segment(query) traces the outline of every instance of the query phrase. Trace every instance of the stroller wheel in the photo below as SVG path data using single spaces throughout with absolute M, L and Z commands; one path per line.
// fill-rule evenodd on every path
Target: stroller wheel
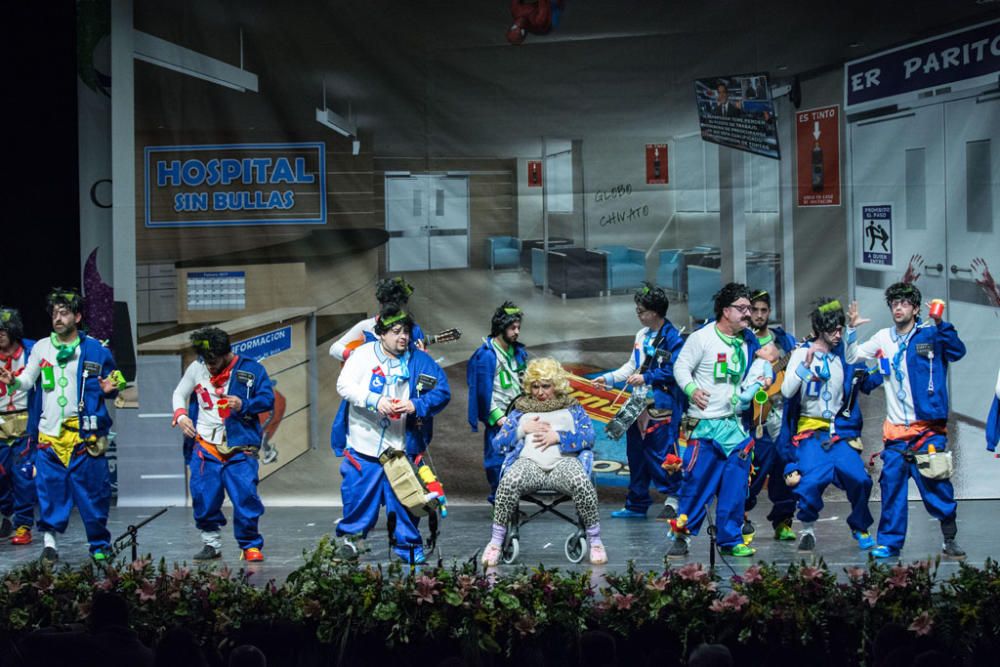
M 502 553 L 502 562 L 506 564 L 511 564 L 516 560 L 519 554 L 519 537 L 512 537 L 505 541 Z
M 588 551 L 588 547 L 586 539 L 577 532 L 575 532 L 568 537 L 565 543 L 564 551 L 567 558 L 571 563 L 580 563 Z

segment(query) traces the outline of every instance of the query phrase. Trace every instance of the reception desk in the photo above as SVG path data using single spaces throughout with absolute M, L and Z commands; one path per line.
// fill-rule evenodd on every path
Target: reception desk
M 185 332 L 142 343 L 138 346 L 137 369 L 137 398 L 131 407 L 116 409 L 115 426 L 118 454 L 118 504 L 124 506 L 156 506 L 189 504 L 188 487 L 182 452 L 182 437 L 178 429 L 172 428 L 172 392 L 186 368 L 196 357 L 191 349 L 189 333 Z M 261 480 L 316 445 L 319 439 L 317 410 L 318 382 L 316 350 L 316 316 L 312 307 L 286 307 L 274 309 L 216 324 L 228 333 L 236 353 L 256 359 L 264 366 L 275 386 L 276 402 L 271 441 L 278 449 L 278 460 L 260 467 Z

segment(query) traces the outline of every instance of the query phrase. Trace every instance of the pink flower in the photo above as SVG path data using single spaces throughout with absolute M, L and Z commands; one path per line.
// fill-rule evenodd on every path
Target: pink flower
M 874 588 L 870 588 L 872 589 L 867 589 L 863 592 L 862 597 L 866 603 L 867 602 L 870 607 L 874 607 L 877 602 L 880 598 L 882 594 L 881 592 Z
M 630 594 L 624 595 L 617 593 L 612 596 L 611 604 L 615 608 L 621 610 L 627 610 L 631 609 L 632 604 L 635 600 L 634 595 Z
M 760 573 L 760 567 L 757 565 L 752 565 L 747 568 L 741 576 L 742 582 L 747 585 L 760 582 L 764 579 Z
M 647 583 L 646 588 L 649 590 L 653 590 L 662 592 L 666 590 L 669 580 L 667 577 L 661 576 L 653 579 Z
M 439 595 L 439 591 L 435 590 L 439 582 L 435 579 L 426 575 L 422 575 L 416 579 L 414 595 L 417 599 L 417 604 L 428 603 L 433 603 L 435 596 Z
M 155 588 L 151 582 L 144 581 L 136 591 L 139 598 L 140 602 L 155 600 L 157 596 Z
M 136 560 L 131 563 L 131 569 L 136 573 L 141 573 L 149 566 L 151 562 L 150 560 L 142 559 L 141 558 Z
M 10 594 L 15 594 L 23 587 L 23 583 L 9 579 L 5 583 L 7 589 Z
M 719 613 L 728 611 L 739 612 L 749 601 L 748 597 L 734 591 L 730 593 L 720 600 L 717 599 L 713 601 L 709 608 L 712 612 Z
M 176 581 L 182 581 L 188 578 L 190 574 L 190 569 L 185 567 L 178 567 L 172 571 L 170 576 Z
M 866 568 L 856 567 L 851 567 L 846 570 L 848 575 L 851 580 L 856 582 L 861 581 L 867 572 Z
M 804 581 L 813 581 L 821 578 L 823 573 L 822 569 L 811 566 L 805 566 L 800 571 L 800 575 Z
M 908 628 L 908 630 L 913 631 L 918 636 L 928 635 L 931 631 L 933 626 L 933 620 L 927 611 L 923 611 L 920 615 L 916 617 Z
M 892 568 L 892 576 L 887 581 L 890 588 L 904 588 L 908 586 L 909 570 L 907 567 L 897 565 Z
M 702 582 L 708 579 L 709 577 L 708 573 L 702 569 L 702 565 L 699 563 L 688 563 L 677 570 L 677 575 L 682 579 L 697 582 Z

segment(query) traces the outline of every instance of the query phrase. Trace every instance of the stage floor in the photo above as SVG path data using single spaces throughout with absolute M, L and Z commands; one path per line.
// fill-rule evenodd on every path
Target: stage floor
M 272 579 L 281 582 L 303 563 L 303 552 L 311 550 L 323 535 L 332 533 L 341 513 L 340 507 L 270 508 L 261 520 L 266 562 L 248 565 L 252 582 L 261 585 Z M 850 507 L 844 502 L 829 502 L 816 528 L 817 548 L 813 555 L 798 552 L 794 542 L 776 542 L 765 518 L 768 509 L 759 507 L 751 514 L 758 531 L 752 545 L 758 549 L 753 559 L 727 558 L 727 562 L 737 572 L 759 560 L 784 564 L 822 557 L 833 571 L 843 575 L 843 568 L 865 564 L 868 556 L 857 548 L 844 521 Z M 599 570 L 621 572 L 631 559 L 640 570 L 659 569 L 669 545 L 665 522 L 649 519 L 612 519 L 609 513 L 618 507 L 605 503 L 601 507 L 603 537 L 610 561 Z M 193 525 L 190 508 L 173 508 L 139 531 L 139 553 L 172 563 L 191 562 L 191 556 L 201 548 L 200 533 Z M 489 539 L 491 508 L 485 504 L 452 507 L 441 525 L 439 540 L 440 555 L 446 565 L 475 558 Z M 538 518 L 521 529 L 521 554 L 516 564 L 500 566 L 500 574 L 519 565 L 557 567 L 561 569 L 588 570 L 586 559 L 579 565 L 570 564 L 563 552 L 564 544 L 574 527 L 552 515 Z M 967 563 L 981 566 L 987 557 L 996 556 L 997 536 L 992 532 L 1000 501 L 960 501 L 958 541 L 968 553 Z M 941 536 L 938 522 L 930 518 L 919 502 L 909 502 L 909 531 L 902 557 L 906 562 L 936 557 L 940 552 Z M 79 518 L 75 511 L 66 534 L 59 538 L 60 562 L 75 566 L 88 561 L 87 547 Z M 42 551 L 41 535 L 36 532 L 33 545 L 14 547 L 5 540 L 0 545 L 0 573 L 37 558 Z M 109 527 L 114 538 L 153 513 L 147 508 L 112 508 Z M 388 545 L 383 518 L 367 540 L 371 549 L 361 563 L 388 562 Z M 243 567 L 230 527 L 223 529 L 224 556 L 207 567 Z M 704 531 L 692 541 L 689 559 L 674 562 L 709 562 L 709 543 Z M 945 576 L 957 570 L 957 562 L 942 560 L 940 573 Z M 720 557 L 716 563 L 721 575 L 733 574 Z M 880 505 L 874 502 L 870 505 L 877 522 Z

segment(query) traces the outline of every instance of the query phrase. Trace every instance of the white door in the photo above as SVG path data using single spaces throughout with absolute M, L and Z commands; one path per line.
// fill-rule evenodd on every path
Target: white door
M 422 179 L 406 176 L 386 176 L 385 183 L 386 230 L 389 234 L 388 256 L 387 261 L 389 272 L 396 272 L 425 270 L 429 268 L 429 249 L 427 227 L 427 198 L 425 185 Z
M 991 97 L 968 98 L 944 105 L 945 122 L 947 185 L 947 232 L 949 292 L 948 319 L 954 323 L 968 350 L 966 357 L 952 368 L 952 411 L 978 422 L 984 422 L 995 386 L 1000 360 L 1000 306 L 989 297 L 988 289 L 975 281 L 984 279 L 983 270 L 986 266 L 993 277 L 1000 279 L 1000 177 L 1000 97 L 995 94 Z
M 390 236 L 387 263 L 389 272 L 395 272 L 468 267 L 469 204 L 468 191 L 468 178 L 464 176 L 413 175 L 409 176 L 387 176 L 385 181 L 386 203 L 386 229 Z
M 851 126 L 852 201 L 851 220 L 854 243 L 855 293 L 862 314 L 874 321 L 868 326 L 869 332 L 892 323 L 883 297 L 885 288 L 903 278 L 914 256 L 923 259 L 917 284 L 926 303 L 935 298 L 948 299 L 945 218 L 945 180 L 943 134 L 943 111 L 940 104 L 916 109 L 891 117 L 858 122 Z M 876 218 L 878 233 L 865 233 L 874 220 L 862 214 L 871 207 L 889 207 L 891 221 Z M 892 260 L 886 264 L 869 263 L 886 260 L 889 254 Z
M 468 244 L 469 222 L 468 178 L 462 176 L 457 176 L 431 177 L 429 185 L 429 208 L 428 206 L 430 245 L 430 267 L 436 269 L 467 268 L 468 263 L 469 248 Z

